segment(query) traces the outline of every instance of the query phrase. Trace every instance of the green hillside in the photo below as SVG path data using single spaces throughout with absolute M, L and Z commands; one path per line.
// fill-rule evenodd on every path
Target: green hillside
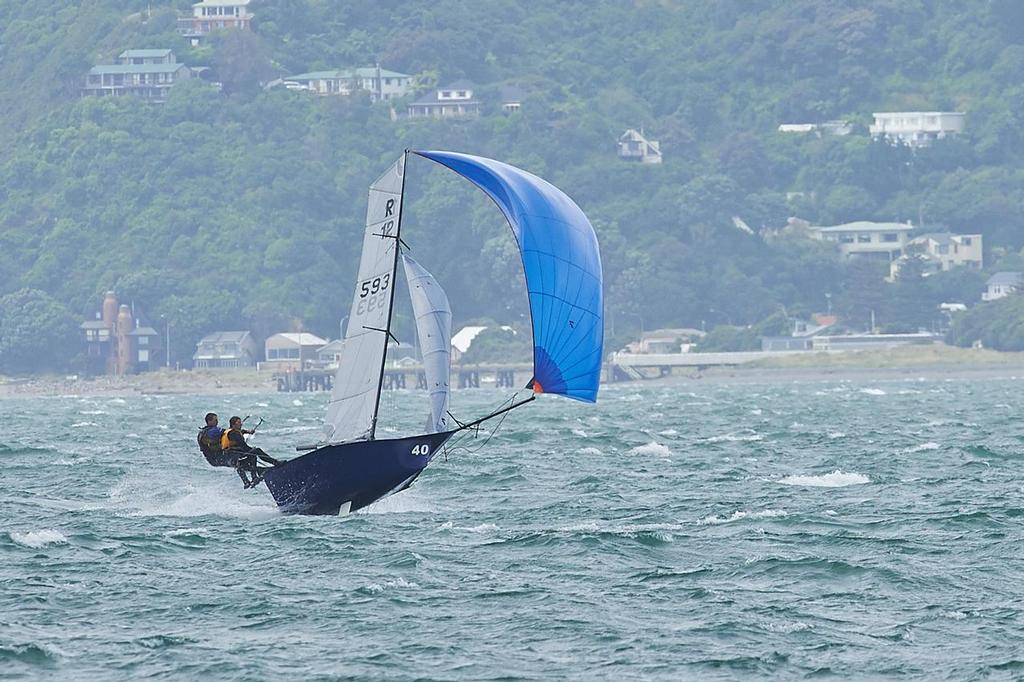
M 27 288 L 43 290 L 75 317 L 93 312 L 104 289 L 113 288 L 155 320 L 163 314 L 177 330 L 173 355 L 185 360 L 199 336 L 214 329 L 248 328 L 260 335 L 295 326 L 332 337 L 350 302 L 368 185 L 404 148 L 456 149 L 509 161 L 544 176 L 573 196 L 599 231 L 605 265 L 609 321 L 624 329 L 755 323 L 784 308 L 791 314 L 825 310 L 827 292 L 839 312 L 860 320 L 874 309 L 881 324 L 926 325 L 940 301 L 975 302 L 985 274 L 952 272 L 885 285 L 877 268 L 844 265 L 823 245 L 795 237 L 763 238 L 794 215 L 820 225 L 855 220 L 907 221 L 985 235 L 988 269 L 1021 269 L 1024 240 L 1024 4 L 1011 0 L 965 3 L 904 0 L 763 0 L 584 2 L 358 0 L 344 3 L 310 0 L 253 1 L 254 31 L 228 33 L 196 49 L 175 33 L 176 14 L 191 3 L 52 0 L 45 13 L 35 4 L 1 0 L 0 13 L 0 297 Z M 449 289 L 457 322 L 481 316 L 514 323 L 525 307 L 514 246 L 493 206 L 450 173 L 413 162 L 406 235 L 414 254 Z M 258 85 L 279 75 L 376 63 L 432 83 L 471 78 L 486 106 L 482 117 L 458 121 L 392 120 L 387 104 L 371 104 L 367 96 L 323 97 Z M 186 64 L 210 67 L 223 92 L 201 79 L 177 85 L 162 106 L 127 98 L 80 98 L 79 87 L 88 68 L 132 47 L 171 47 Z M 967 112 L 967 132 L 916 152 L 869 139 L 872 111 L 951 110 Z M 626 128 L 641 128 L 662 144 L 664 164 L 643 166 L 617 159 L 615 141 Z M 847 137 L 778 134 L 778 124 L 850 119 L 857 130 Z M 506 83 L 517 83 L 526 93 L 521 112 L 501 113 L 497 92 Z M 0 355 L 17 306 L 24 296 L 0 300 Z M 755 229 L 751 235 L 734 227 L 734 215 Z

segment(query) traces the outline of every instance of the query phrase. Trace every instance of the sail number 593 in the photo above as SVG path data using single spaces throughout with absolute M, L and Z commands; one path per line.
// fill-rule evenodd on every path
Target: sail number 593
M 391 274 L 389 273 L 379 277 L 360 283 L 360 298 L 364 298 L 367 296 L 374 295 L 385 290 L 389 287 Z

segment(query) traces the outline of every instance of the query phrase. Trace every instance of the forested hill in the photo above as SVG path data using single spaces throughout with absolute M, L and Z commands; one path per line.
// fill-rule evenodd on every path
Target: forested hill
M 857 318 L 870 306 L 886 322 L 925 319 L 939 300 L 976 300 L 983 274 L 949 273 L 889 295 L 877 272 L 845 266 L 819 244 L 796 238 L 764 239 L 793 215 L 821 225 L 852 220 L 917 221 L 985 235 L 987 266 L 1020 269 L 1024 232 L 1024 4 L 1013 0 L 965 2 L 797 0 L 534 2 L 523 0 L 354 0 L 253 0 L 253 32 L 232 32 L 193 49 L 175 32 L 176 13 L 189 10 L 190 2 L 50 0 L 41 4 L 0 1 L 0 296 L 28 287 L 45 291 L 77 318 L 94 310 L 106 288 L 136 302 L 150 319 L 168 316 L 177 330 L 174 355 L 187 359 L 196 338 L 213 329 L 251 328 L 259 335 L 297 326 L 332 337 L 349 304 L 369 183 L 405 148 L 455 149 L 506 160 L 550 179 L 576 199 L 600 232 L 608 290 L 608 314 L 623 328 L 755 323 L 784 307 L 791 313 L 824 310 L 826 292 L 839 311 Z M 515 322 L 517 264 L 515 249 L 494 208 L 451 175 L 416 162 L 407 217 L 413 254 L 449 288 L 457 322 L 480 316 Z M 393 121 L 388 107 L 365 96 L 323 97 L 259 85 L 279 75 L 376 63 L 415 76 L 425 85 L 465 78 L 476 82 L 485 113 L 464 121 Z M 190 66 L 210 66 L 223 91 L 199 80 L 176 85 L 164 105 L 129 98 L 79 98 L 79 87 L 88 68 L 132 47 L 169 47 Z M 866 131 L 873 111 L 942 110 L 967 112 L 967 132 L 918 152 L 871 141 Z M 617 159 L 615 141 L 626 128 L 640 128 L 661 143 L 665 163 L 646 167 Z M 850 119 L 856 132 L 846 137 L 780 134 L 778 124 Z M 498 87 L 512 82 L 526 92 L 521 112 L 500 112 Z M 733 215 L 754 228 L 754 235 L 735 228 Z

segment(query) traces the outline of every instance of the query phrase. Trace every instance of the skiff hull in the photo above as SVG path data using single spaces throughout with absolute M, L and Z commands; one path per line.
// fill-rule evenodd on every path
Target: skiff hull
M 347 512 L 362 508 L 387 495 L 407 488 L 430 462 L 436 453 L 451 436 L 452 431 L 398 439 L 365 441 L 325 446 L 266 470 L 264 480 L 280 509 L 286 513 L 313 515 L 337 515 L 343 509 Z

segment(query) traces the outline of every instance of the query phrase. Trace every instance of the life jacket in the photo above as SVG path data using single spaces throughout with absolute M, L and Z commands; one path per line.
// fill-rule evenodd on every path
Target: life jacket
M 226 450 L 230 449 L 235 446 L 231 441 L 229 435 L 233 430 L 224 430 L 220 440 L 221 450 Z M 244 443 L 244 435 L 242 439 Z
M 197 439 L 199 447 L 204 455 L 216 454 L 224 449 L 222 446 L 224 430 L 218 426 L 205 426 L 199 432 Z

